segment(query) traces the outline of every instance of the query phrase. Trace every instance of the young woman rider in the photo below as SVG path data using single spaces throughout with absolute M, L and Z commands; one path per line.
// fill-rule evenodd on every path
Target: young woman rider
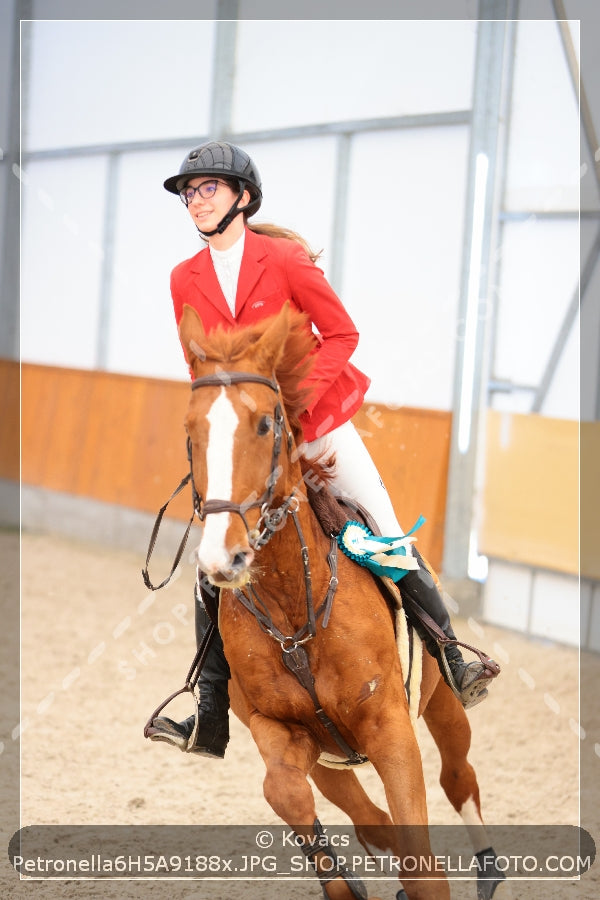
M 332 486 L 338 494 L 351 496 L 371 513 L 383 534 L 398 538 L 403 533 L 381 478 L 351 420 L 362 403 L 370 380 L 349 362 L 359 337 L 351 318 L 317 266 L 305 242 L 296 234 L 274 226 L 248 224 L 248 219 L 259 209 L 262 200 L 261 181 L 256 167 L 246 152 L 230 143 L 210 141 L 190 151 L 177 174 L 164 181 L 164 188 L 181 198 L 207 247 L 175 268 L 170 281 L 175 315 L 178 324 L 185 304 L 195 307 L 207 332 L 218 325 L 230 327 L 247 325 L 278 312 L 286 301 L 308 315 L 320 339 L 315 366 L 309 378 L 313 392 L 311 404 L 302 417 L 305 454 L 310 460 L 326 450 L 336 454 L 336 472 Z M 220 638 L 217 634 L 200 677 L 201 698 L 198 711 L 198 728 L 191 743 L 196 717 L 177 723 L 166 717 L 155 718 L 149 737 L 171 743 L 185 751 L 223 757 L 228 739 L 228 668 Z M 465 663 L 457 645 L 447 645 L 445 651 L 451 679 L 441 663 L 439 644 L 426 636 L 427 649 L 438 659 L 442 673 L 465 707 L 473 706 L 487 696 L 487 685 L 497 672 L 478 662 Z M 444 602 L 425 564 L 413 548 L 420 565 L 402 578 L 401 587 L 436 622 L 448 638 L 455 638 Z M 209 622 L 200 595 L 196 597 L 196 636 L 200 642 Z

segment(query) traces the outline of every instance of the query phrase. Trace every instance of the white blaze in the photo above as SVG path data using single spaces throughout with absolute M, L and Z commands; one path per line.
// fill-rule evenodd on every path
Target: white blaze
M 238 417 L 223 387 L 219 395 L 212 405 L 207 415 L 209 426 L 208 443 L 206 456 L 207 476 L 206 499 L 232 500 L 234 435 L 238 424 Z M 206 518 L 198 552 L 200 568 L 209 573 L 229 567 L 229 555 L 225 548 L 225 536 L 230 523 L 231 514 L 227 512 L 210 514 Z

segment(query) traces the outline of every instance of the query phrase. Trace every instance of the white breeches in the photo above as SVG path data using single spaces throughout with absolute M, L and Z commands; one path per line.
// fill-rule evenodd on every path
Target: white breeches
M 334 453 L 336 458 L 335 474 L 331 484 L 334 493 L 345 496 L 358 502 L 374 517 L 383 535 L 387 537 L 397 537 L 404 534 L 395 514 L 390 498 L 376 467 L 369 453 L 352 422 L 349 421 L 325 435 L 305 444 L 304 454 L 308 461 L 324 454 L 325 461 L 328 454 Z

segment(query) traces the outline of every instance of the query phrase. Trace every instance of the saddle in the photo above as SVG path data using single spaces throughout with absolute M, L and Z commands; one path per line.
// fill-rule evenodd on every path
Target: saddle
M 320 482 L 318 491 L 311 480 L 307 479 L 306 483 L 309 502 L 325 535 L 339 534 L 349 520 L 358 520 L 374 534 L 380 536 L 381 532 L 376 522 L 369 512 L 356 501 L 334 495 L 325 481 Z M 408 618 L 415 626 L 422 627 L 437 640 L 448 640 L 444 634 L 434 621 L 409 598 L 405 598 L 399 586 L 390 577 L 372 576 L 387 605 L 395 625 L 397 610 L 403 607 Z

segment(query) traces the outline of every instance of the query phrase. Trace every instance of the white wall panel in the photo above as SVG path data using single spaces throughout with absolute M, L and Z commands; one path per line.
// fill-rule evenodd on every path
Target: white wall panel
M 490 559 L 487 578 L 485 583 L 483 607 L 483 617 L 487 622 L 520 631 L 526 631 L 528 624 L 532 577 L 530 570 L 521 566 L 514 566 L 495 559 Z
M 472 74 L 477 24 L 471 21 L 350 21 L 303 20 L 299 21 L 240 21 L 237 44 L 236 77 L 233 111 L 233 130 L 245 131 L 327 121 L 467 109 L 471 103 Z
M 353 144 L 345 254 L 346 258 L 342 296 L 362 335 L 355 360 L 373 379 L 368 398 L 376 402 L 441 409 L 451 408 L 463 231 L 465 186 L 469 134 L 466 127 L 439 128 L 435 127 L 392 133 L 377 132 L 358 136 Z
M 535 635 L 578 646 L 580 637 L 579 600 L 579 586 L 577 578 L 546 572 L 535 572 L 533 583 L 531 619 L 531 632 Z
M 578 282 L 579 270 L 579 232 L 577 220 L 547 221 L 533 219 L 520 223 L 505 223 L 501 248 L 502 260 L 500 282 L 497 299 L 496 343 L 493 370 L 495 377 L 527 385 L 537 385 L 543 374 L 558 332 Z M 577 340 L 578 334 L 575 329 L 552 385 L 552 396 L 544 408 L 544 414 L 576 419 L 579 411 L 579 372 Z M 532 395 L 514 394 L 510 398 L 498 396 L 494 403 L 495 408 L 507 408 L 517 411 L 530 411 Z
M 578 645 L 580 637 L 580 606 L 579 583 L 577 578 L 550 572 L 530 569 L 525 566 L 490 558 L 488 574 L 484 588 L 482 615 L 485 621 L 498 626 L 525 632 L 533 636 L 558 642 Z M 596 622 L 596 638 L 598 630 Z
M 93 367 L 96 363 L 101 268 L 104 255 L 103 238 L 106 162 L 105 157 L 88 157 L 79 159 L 31 162 L 25 169 L 22 188 L 23 222 L 21 274 L 21 356 L 24 361 L 79 367 Z
M 518 26 L 512 103 L 510 115 L 510 137 L 507 165 L 507 185 L 505 204 L 507 209 L 577 209 L 579 202 L 579 147 L 580 137 L 577 101 L 560 38 L 558 24 L 554 21 L 522 21 Z M 571 27 L 576 31 L 578 23 L 571 23 Z
M 540 410 L 542 415 L 557 418 L 570 419 L 579 418 L 580 412 L 580 322 L 578 314 L 572 325 L 548 389 Z
M 252 221 L 273 222 L 296 231 L 304 237 L 315 251 L 324 250 L 318 265 L 327 273 L 331 262 L 334 192 L 335 187 L 336 143 L 334 137 L 318 137 L 294 140 L 247 143 L 243 146 L 254 160 L 261 176 L 263 191 L 263 204 Z
M 195 254 L 204 246 L 186 209 L 177 196 L 169 193 L 163 188 L 163 180 L 177 172 L 188 148 L 182 150 L 127 154 L 122 159 L 119 172 L 120 188 L 115 220 L 115 256 L 112 276 L 108 364 L 109 370 L 160 377 L 188 378 L 188 373 L 177 334 L 170 291 L 170 272 L 177 263 Z
M 28 150 L 174 137 L 207 131 L 211 96 L 211 73 L 214 38 L 214 23 L 209 21 L 83 21 L 45 20 L 23 25 L 26 40 L 31 29 L 31 72 L 27 81 L 29 112 L 24 127 L 24 139 Z

